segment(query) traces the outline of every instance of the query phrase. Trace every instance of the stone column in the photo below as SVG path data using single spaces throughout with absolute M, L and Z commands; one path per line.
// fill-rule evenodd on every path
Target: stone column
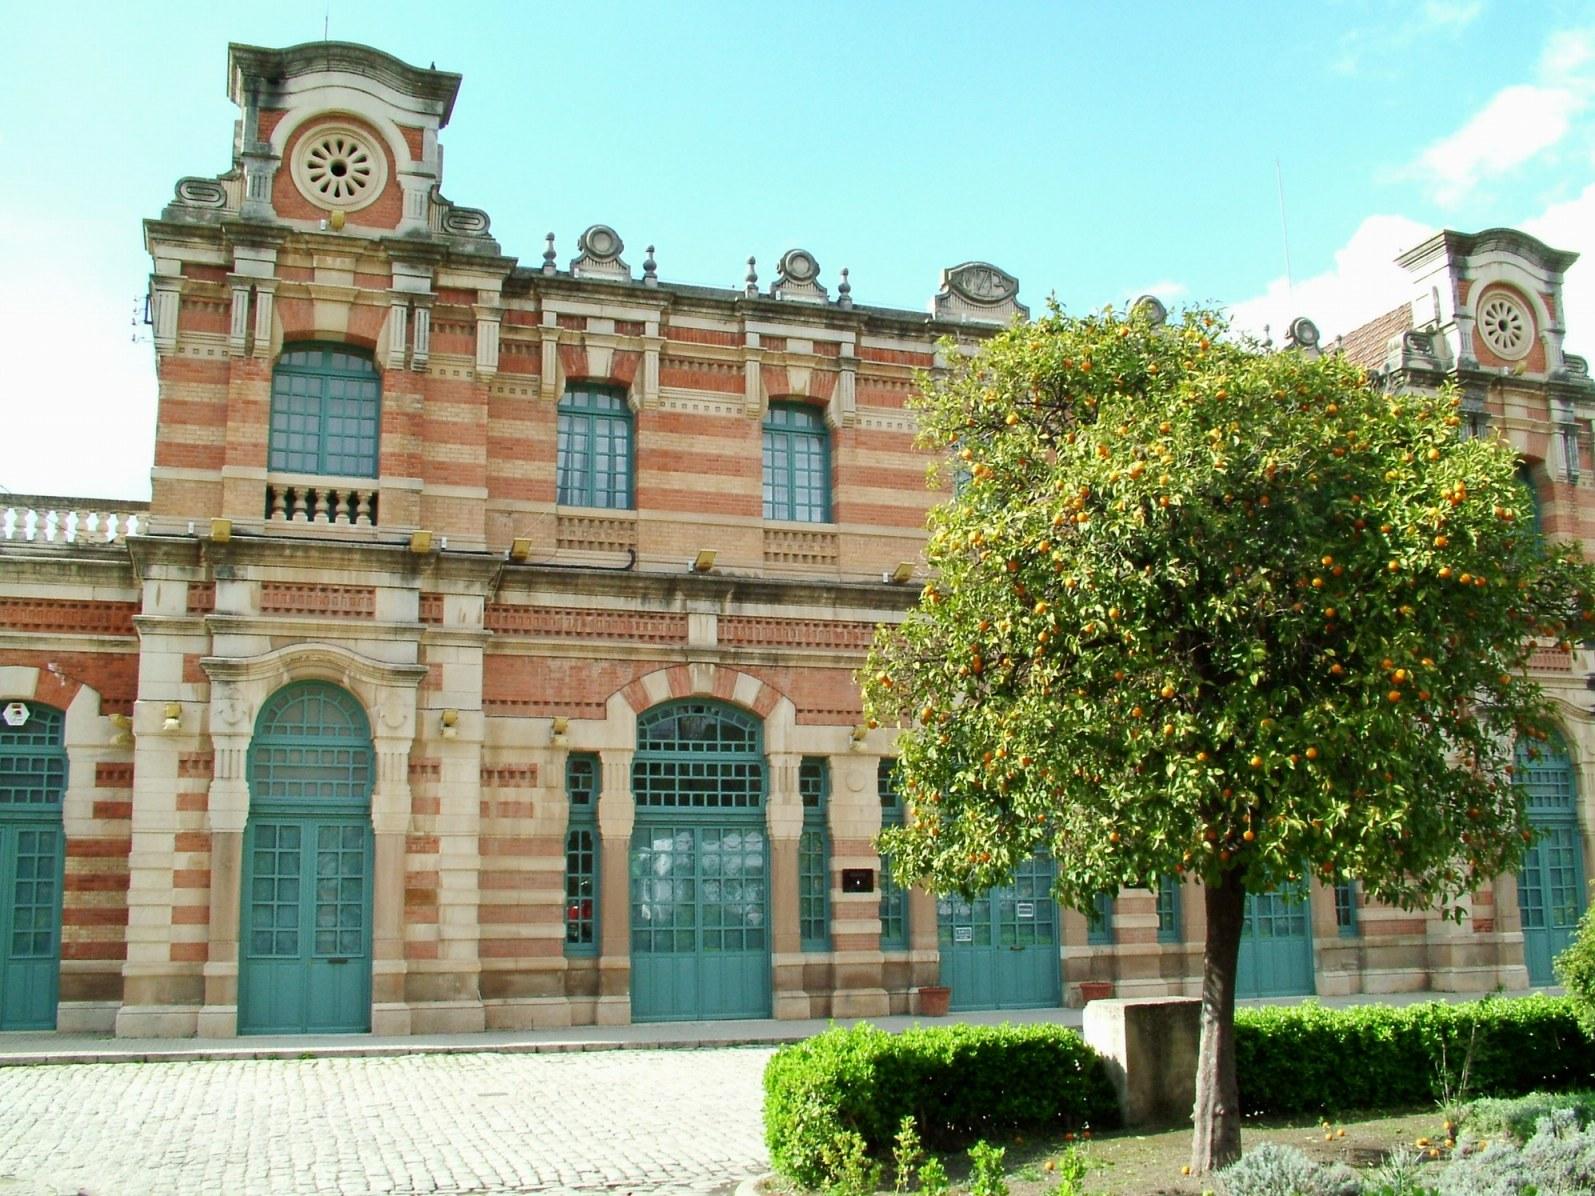
M 879 892 L 842 893 L 839 884 L 832 888 L 833 991 L 831 1017 L 880 1017 L 889 1013 L 889 1000 L 885 986 L 883 953 L 880 949 Z M 877 756 L 849 753 L 829 757 L 833 783 L 829 813 L 833 877 L 850 868 L 877 869 L 879 862 L 872 840 L 882 824 L 876 784 Z
M 210 832 L 209 945 L 204 969 L 204 996 L 196 1031 L 199 1037 L 233 1037 L 237 1032 L 239 961 L 239 931 L 241 920 L 242 842 L 250 806 L 245 767 L 250 733 L 247 712 L 229 685 L 213 686 L 211 714 L 213 771 L 207 799 L 207 820 Z
M 595 1023 L 602 1025 L 627 1024 L 631 1021 L 629 863 L 635 809 L 631 786 L 632 750 L 609 749 L 602 752 L 602 784 L 598 807 L 600 842 L 600 902 L 601 918 L 599 976 L 600 988 L 595 1010 Z
M 775 1017 L 801 1018 L 810 1016 L 808 996 L 804 988 L 798 898 L 798 848 L 803 822 L 803 809 L 797 781 L 801 758 L 794 754 L 773 754 L 768 757 L 770 776 L 767 822 L 770 845 L 768 924 L 771 936 L 773 1012 Z
M 374 858 L 372 864 L 372 1033 L 403 1036 L 411 1033 L 411 1014 L 405 991 L 407 969 L 402 924 L 404 897 L 406 838 L 410 818 L 411 796 L 408 776 L 410 737 L 393 735 L 375 738 L 377 778 L 372 798 L 372 821 L 374 836 Z

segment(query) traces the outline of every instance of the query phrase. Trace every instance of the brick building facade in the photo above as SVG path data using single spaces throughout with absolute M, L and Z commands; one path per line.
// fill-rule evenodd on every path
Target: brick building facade
M 359 46 L 321 42 L 287 49 L 229 48 L 229 92 L 240 111 L 231 172 L 178 181 L 173 202 L 146 227 L 160 405 L 150 504 L 14 497 L 0 518 L 0 1024 L 170 1035 L 326 1030 L 408 1033 L 673 1018 L 856 1016 L 914 1009 L 916 988 L 947 979 L 964 1008 L 1062 1004 L 1107 988 L 1125 996 L 1196 990 L 1202 902 L 1176 889 L 1121 892 L 1089 918 L 1051 904 L 1044 863 L 979 903 L 944 902 L 882 882 L 872 836 L 896 812 L 889 731 L 863 727 L 853 675 L 878 622 L 895 619 L 916 596 L 928 492 L 905 401 L 945 335 L 972 342 L 1023 313 L 1015 278 L 983 262 L 948 268 L 927 314 L 866 306 L 800 249 L 738 291 L 670 283 L 600 224 L 561 262 L 553 237 L 531 266 L 502 254 L 486 214 L 443 198 L 439 144 L 460 80 Z M 1414 298 L 1335 346 L 1404 388 L 1460 382 L 1470 434 L 1506 434 L 1520 451 L 1548 534 L 1591 540 L 1594 394 L 1584 362 L 1561 352 L 1560 280 L 1573 259 L 1518 233 L 1442 234 L 1406 255 Z M 1545 651 L 1535 664 L 1566 710 L 1565 753 L 1530 778 L 1549 831 L 1524 874 L 1481 889 L 1461 925 L 1370 904 L 1353 888 L 1255 900 L 1245 980 L 1255 993 L 1494 989 L 1545 981 L 1540 959 L 1583 894 L 1594 781 L 1584 657 Z M 1318 352 L 1313 326 L 1297 321 L 1292 348 Z

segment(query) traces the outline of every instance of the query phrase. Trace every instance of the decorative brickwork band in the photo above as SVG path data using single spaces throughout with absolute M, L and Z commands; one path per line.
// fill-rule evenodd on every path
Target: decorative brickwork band
M 137 603 L 66 599 L 24 598 L 0 598 L 0 627 L 18 631 L 37 633 L 92 634 L 123 636 L 135 636 L 133 618 L 138 609 Z
M 324 615 L 369 619 L 375 617 L 375 591 L 373 587 L 362 587 L 313 584 L 265 582 L 261 587 L 261 610 L 263 614 Z
M 503 603 L 488 603 L 485 619 L 487 629 L 502 634 L 561 639 L 602 639 L 656 643 L 684 643 L 687 637 L 687 616 L 682 613 L 631 612 L 545 607 Z
M 719 619 L 718 639 L 722 645 L 745 647 L 803 647 L 866 651 L 874 639 L 874 624 L 855 621 L 781 618 L 774 617 L 725 615 Z

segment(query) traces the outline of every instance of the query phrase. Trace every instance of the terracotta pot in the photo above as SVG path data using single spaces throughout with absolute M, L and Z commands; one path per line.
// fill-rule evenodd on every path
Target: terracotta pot
M 942 1017 L 948 1015 L 950 1002 L 950 987 L 937 985 L 919 987 L 917 991 L 919 1016 Z
M 1078 986 L 1081 1004 L 1084 1005 L 1094 1000 L 1111 998 L 1113 994 L 1113 984 L 1109 982 L 1083 982 Z

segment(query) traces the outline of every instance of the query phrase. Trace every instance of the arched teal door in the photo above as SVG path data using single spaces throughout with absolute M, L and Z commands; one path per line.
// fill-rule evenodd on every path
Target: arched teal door
M 1518 743 L 1516 751 L 1517 779 L 1527 792 L 1527 812 L 1534 831 L 1534 841 L 1526 852 L 1517 879 L 1524 943 L 1524 955 L 1531 985 L 1542 986 L 1556 984 L 1553 960 L 1570 944 L 1585 906 L 1582 848 L 1577 817 L 1577 784 L 1565 744 L 1555 739 L 1543 744 Z
M 358 1032 L 370 1029 L 372 840 L 370 807 L 375 765 L 368 722 L 355 697 L 340 688 L 319 681 L 287 685 L 269 698 L 258 717 L 249 753 L 250 816 L 245 830 L 239 977 L 239 1033 Z
M 56 1025 L 60 960 L 60 933 L 64 859 L 62 805 L 67 779 L 67 758 L 63 743 L 64 715 L 58 710 L 31 702 L 4 702 L 0 728 L 0 1030 L 53 1029 Z
M 1249 894 L 1246 899 L 1245 919 L 1239 956 L 1236 996 L 1246 998 L 1311 995 L 1315 991 L 1310 925 L 1310 909 L 1305 881 L 1267 893 Z
M 938 898 L 938 926 L 941 983 L 951 989 L 951 1008 L 958 1010 L 1011 1009 L 1058 1006 L 1061 1000 L 1058 906 L 1050 893 L 1056 868 L 1050 855 L 1035 855 L 1017 868 L 1012 884 L 990 890 L 969 902 L 953 895 Z
M 631 996 L 633 1021 L 687 1020 L 768 1017 L 771 1011 L 768 857 L 764 818 L 766 780 L 760 723 L 749 714 L 721 703 L 694 700 L 668 703 L 640 715 L 632 780 L 636 814 L 630 861 Z

